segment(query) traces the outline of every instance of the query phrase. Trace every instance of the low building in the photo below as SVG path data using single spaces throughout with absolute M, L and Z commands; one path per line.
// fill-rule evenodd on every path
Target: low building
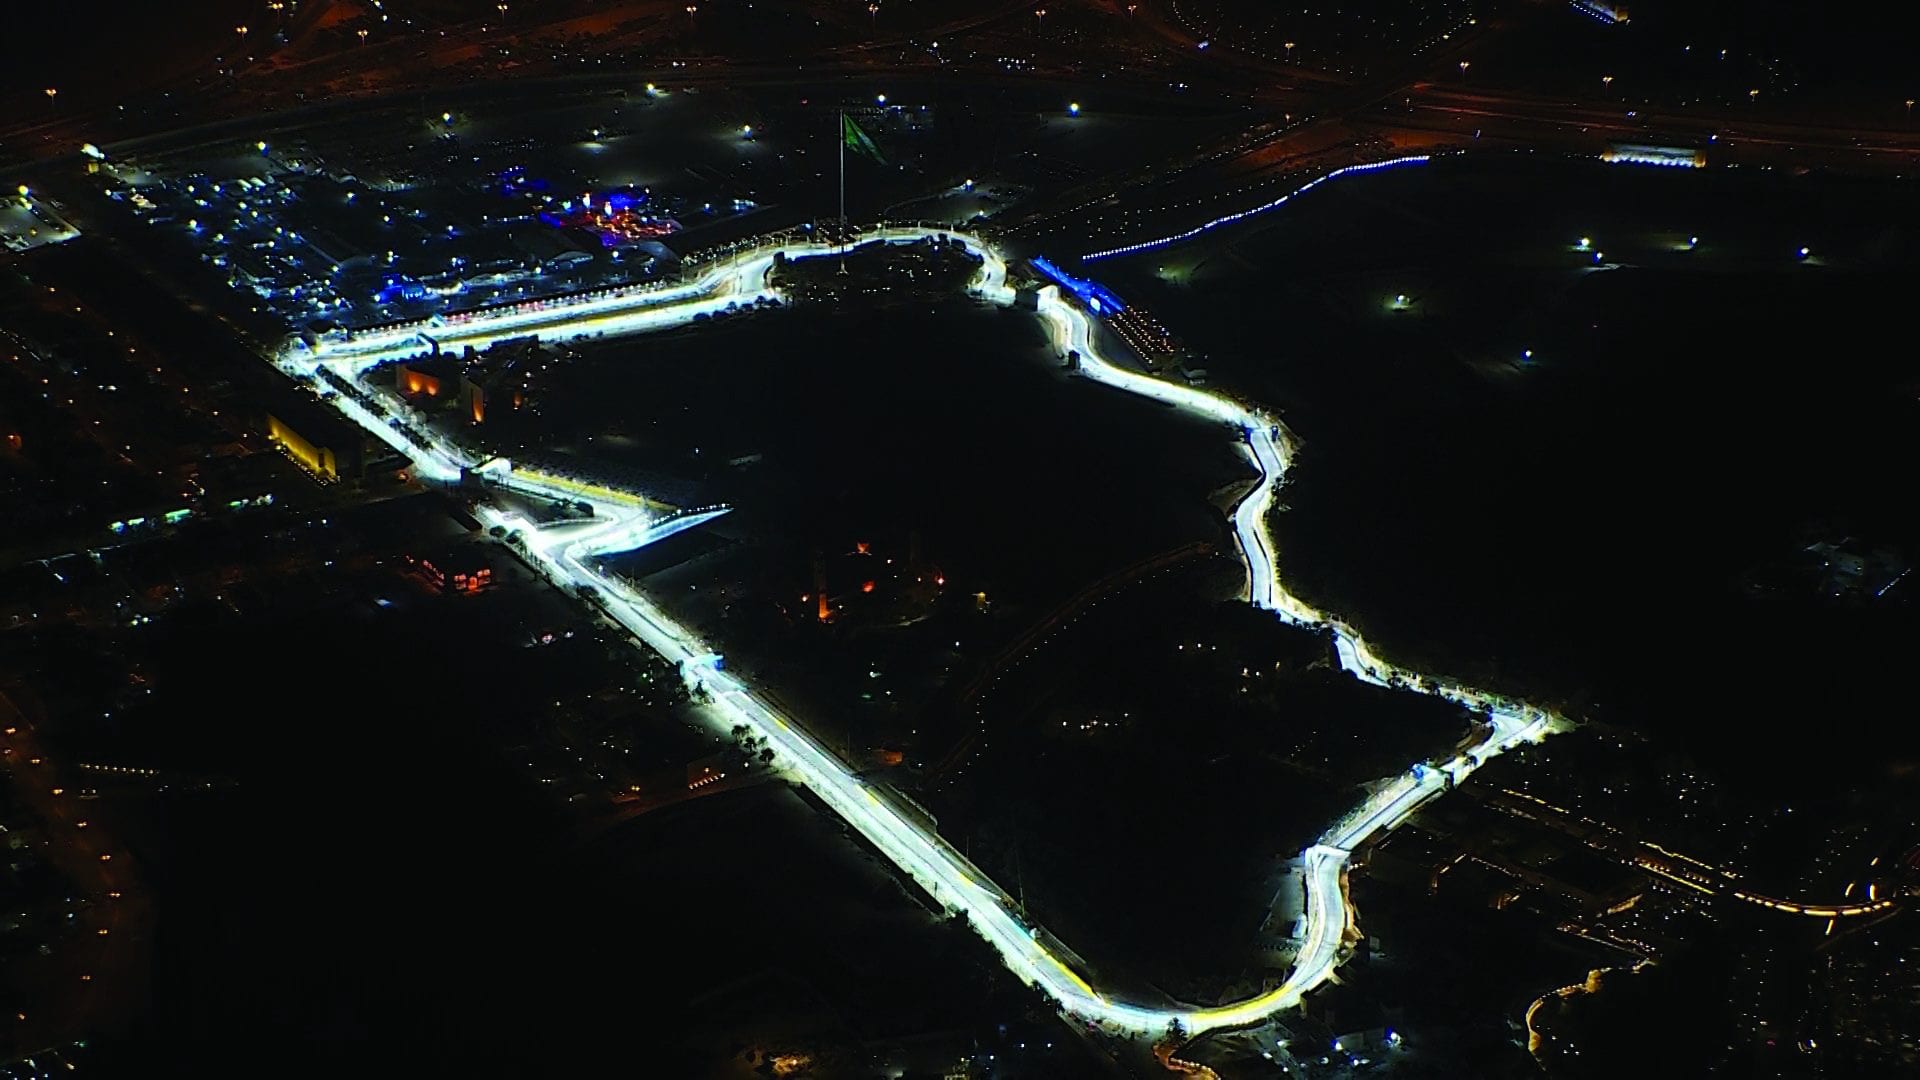
M 490 553 L 482 545 L 468 544 L 430 555 L 408 556 L 408 562 L 431 585 L 448 594 L 469 594 L 481 592 L 493 584 L 494 572 Z
M 400 395 L 410 403 L 420 407 L 457 406 L 461 413 L 477 424 L 484 419 L 486 394 L 469 364 L 445 354 L 436 354 L 425 358 L 401 362 L 395 366 L 395 386 Z
M 365 445 L 367 436 L 362 429 L 304 391 L 290 388 L 275 398 L 266 410 L 266 429 L 269 439 L 312 473 L 326 480 L 357 480 L 364 474 L 366 460 Z

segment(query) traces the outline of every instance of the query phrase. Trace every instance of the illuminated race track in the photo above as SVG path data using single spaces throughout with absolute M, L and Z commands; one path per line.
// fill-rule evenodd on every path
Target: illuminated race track
M 743 724 L 774 750 L 777 765 L 821 799 L 947 910 L 963 914 L 1016 976 L 1056 999 L 1065 1013 L 1126 1033 L 1157 1036 L 1176 1020 L 1188 1033 L 1251 1024 L 1294 1004 L 1332 975 L 1353 924 L 1345 880 L 1352 849 L 1393 826 L 1497 753 L 1547 734 L 1559 722 L 1543 712 L 1390 667 L 1370 651 L 1352 627 L 1315 611 L 1283 590 L 1266 518 L 1289 458 L 1280 425 L 1256 408 L 1215 393 L 1164 381 L 1103 358 L 1094 342 L 1090 315 L 1050 285 L 1040 289 L 1037 309 L 1060 352 L 1077 351 L 1082 375 L 1219 423 L 1241 442 L 1259 479 L 1233 510 L 1233 529 L 1248 569 L 1247 601 L 1296 626 L 1330 628 L 1341 667 L 1368 683 L 1400 685 L 1451 699 L 1486 715 L 1473 744 L 1443 764 L 1421 764 L 1382 783 L 1302 855 L 1306 890 L 1305 930 L 1292 972 L 1284 984 L 1244 1001 L 1207 1007 L 1129 1003 L 1097 989 L 1067 961 L 1071 953 L 1017 915 L 1018 905 L 937 833 L 905 799 L 866 781 L 719 663 L 717 653 L 639 592 L 593 565 L 594 556 L 640 546 L 725 512 L 714 507 L 663 517 L 635 493 L 519 469 L 501 459 L 478 463 L 442 437 L 386 420 L 344 393 L 330 399 L 347 415 L 408 455 L 422 478 L 451 482 L 470 470 L 489 483 L 543 497 L 588 501 L 596 510 L 592 521 L 539 525 L 488 504 L 477 510 L 483 522 L 510 530 L 534 565 L 554 583 L 585 598 L 642 643 L 677 665 L 720 734 Z M 445 349 L 529 334 L 629 333 L 680 325 L 702 314 L 781 295 L 767 280 L 776 257 L 818 257 L 835 250 L 823 244 L 790 243 L 757 247 L 707 267 L 691 282 L 666 288 L 615 290 L 565 303 L 525 304 L 494 313 L 287 345 L 277 359 L 284 370 L 326 389 L 321 373 L 348 380 L 374 364 L 416 355 L 427 348 L 423 334 Z M 983 256 L 983 266 L 967 290 L 1003 307 L 1016 299 L 1002 258 L 977 239 L 950 230 L 915 226 L 874 228 L 861 234 L 860 241 L 913 242 L 941 236 L 962 240 Z M 355 379 L 356 391 L 405 415 L 391 393 Z

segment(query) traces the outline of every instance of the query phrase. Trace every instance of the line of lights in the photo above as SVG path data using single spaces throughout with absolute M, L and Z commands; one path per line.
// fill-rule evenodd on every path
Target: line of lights
M 1327 181 L 1352 175 L 1404 166 L 1425 164 L 1431 159 L 1431 155 L 1415 155 L 1340 168 L 1312 180 L 1291 192 L 1252 208 L 1216 218 L 1178 234 L 1086 254 L 1081 257 L 1084 262 L 1153 250 L 1191 239 L 1211 230 L 1276 209 L 1292 199 Z
M 1701 151 L 1689 148 L 1623 144 L 1611 147 L 1600 155 L 1602 161 L 1612 164 L 1628 164 L 1683 168 L 1703 168 L 1706 164 L 1705 155 Z
M 1629 13 L 1625 7 L 1598 2 L 1598 0 L 1570 0 L 1570 6 L 1576 11 L 1609 26 L 1624 25 L 1630 21 Z

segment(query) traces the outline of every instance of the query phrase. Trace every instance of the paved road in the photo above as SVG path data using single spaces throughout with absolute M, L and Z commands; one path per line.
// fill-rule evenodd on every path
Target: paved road
M 768 741 L 785 773 L 808 787 L 945 907 L 963 914 L 1017 976 L 1056 998 L 1067 1013 L 1122 1031 L 1155 1036 L 1177 1019 L 1189 1032 L 1253 1023 L 1294 1003 L 1333 974 L 1351 925 L 1345 877 L 1352 847 L 1393 826 L 1493 755 L 1548 731 L 1550 718 L 1459 687 L 1438 685 L 1385 666 L 1350 628 L 1311 609 L 1283 590 L 1265 517 L 1287 459 L 1279 426 L 1257 409 L 1216 393 L 1161 380 L 1106 358 L 1093 343 L 1090 316 L 1049 287 L 1039 298 L 1038 313 L 1061 351 L 1078 350 L 1084 376 L 1210 419 L 1244 446 L 1261 480 L 1234 512 L 1235 534 L 1249 566 L 1248 601 L 1291 623 L 1331 627 L 1342 666 L 1373 683 L 1395 678 L 1489 712 L 1491 718 L 1471 750 L 1438 767 L 1419 766 L 1385 783 L 1302 856 L 1306 872 L 1306 931 L 1295 969 L 1282 986 L 1244 1001 L 1207 1008 L 1125 1001 L 1094 986 L 1047 945 L 1043 931 L 1022 921 L 1008 896 L 884 787 L 870 784 L 750 686 L 722 668 L 712 649 L 640 593 L 594 567 L 593 556 L 646 544 L 701 517 L 657 524 L 633 498 L 594 498 L 596 522 L 540 526 L 490 505 L 479 508 L 482 519 L 516 534 L 531 563 L 557 584 L 584 595 L 644 644 L 676 664 L 706 705 L 705 715 L 720 733 L 743 724 Z M 779 294 L 766 280 L 777 251 L 793 259 L 828 254 L 823 245 L 794 243 L 750 250 L 708 267 L 688 283 L 661 288 L 610 291 L 563 306 L 526 304 L 435 329 L 443 345 L 482 344 L 538 326 L 549 336 L 571 332 L 633 333 L 682 324 L 701 312 Z M 538 495 L 580 499 L 582 485 L 520 472 L 503 462 L 471 463 L 449 443 L 418 444 L 343 395 L 334 398 L 347 414 L 414 458 L 421 476 L 450 480 L 472 466 L 499 483 Z M 323 366 L 346 376 L 423 348 L 414 332 L 404 328 L 319 343 L 317 350 L 291 343 L 279 359 L 286 370 L 310 377 Z M 977 238 L 965 237 L 986 259 L 969 291 L 1001 306 L 1015 301 L 1002 259 Z M 901 227 L 870 230 L 862 238 L 911 243 L 936 233 L 931 228 Z

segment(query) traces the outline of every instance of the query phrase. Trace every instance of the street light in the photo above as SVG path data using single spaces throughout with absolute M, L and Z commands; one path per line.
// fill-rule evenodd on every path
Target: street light
M 1458 65 L 1460 71 L 1463 78 L 1464 79 L 1470 66 L 1470 61 L 1461 60 Z
M 1044 17 L 1048 11 L 1043 7 L 1039 7 L 1034 10 L 1034 14 L 1036 19 L 1036 35 L 1040 34 L 1042 30 Z
M 1602 78 L 1603 86 L 1609 89 L 1614 77 L 1610 75 L 1603 75 Z
M 363 28 L 356 30 L 356 35 L 363 46 L 369 34 L 368 29 Z
M 49 100 L 50 106 L 53 104 L 58 92 L 57 88 L 49 87 L 44 90 L 44 93 Z
M 1286 58 L 1290 63 L 1291 53 L 1294 48 L 1296 43 L 1292 41 L 1284 42 L 1284 47 L 1286 51 Z

